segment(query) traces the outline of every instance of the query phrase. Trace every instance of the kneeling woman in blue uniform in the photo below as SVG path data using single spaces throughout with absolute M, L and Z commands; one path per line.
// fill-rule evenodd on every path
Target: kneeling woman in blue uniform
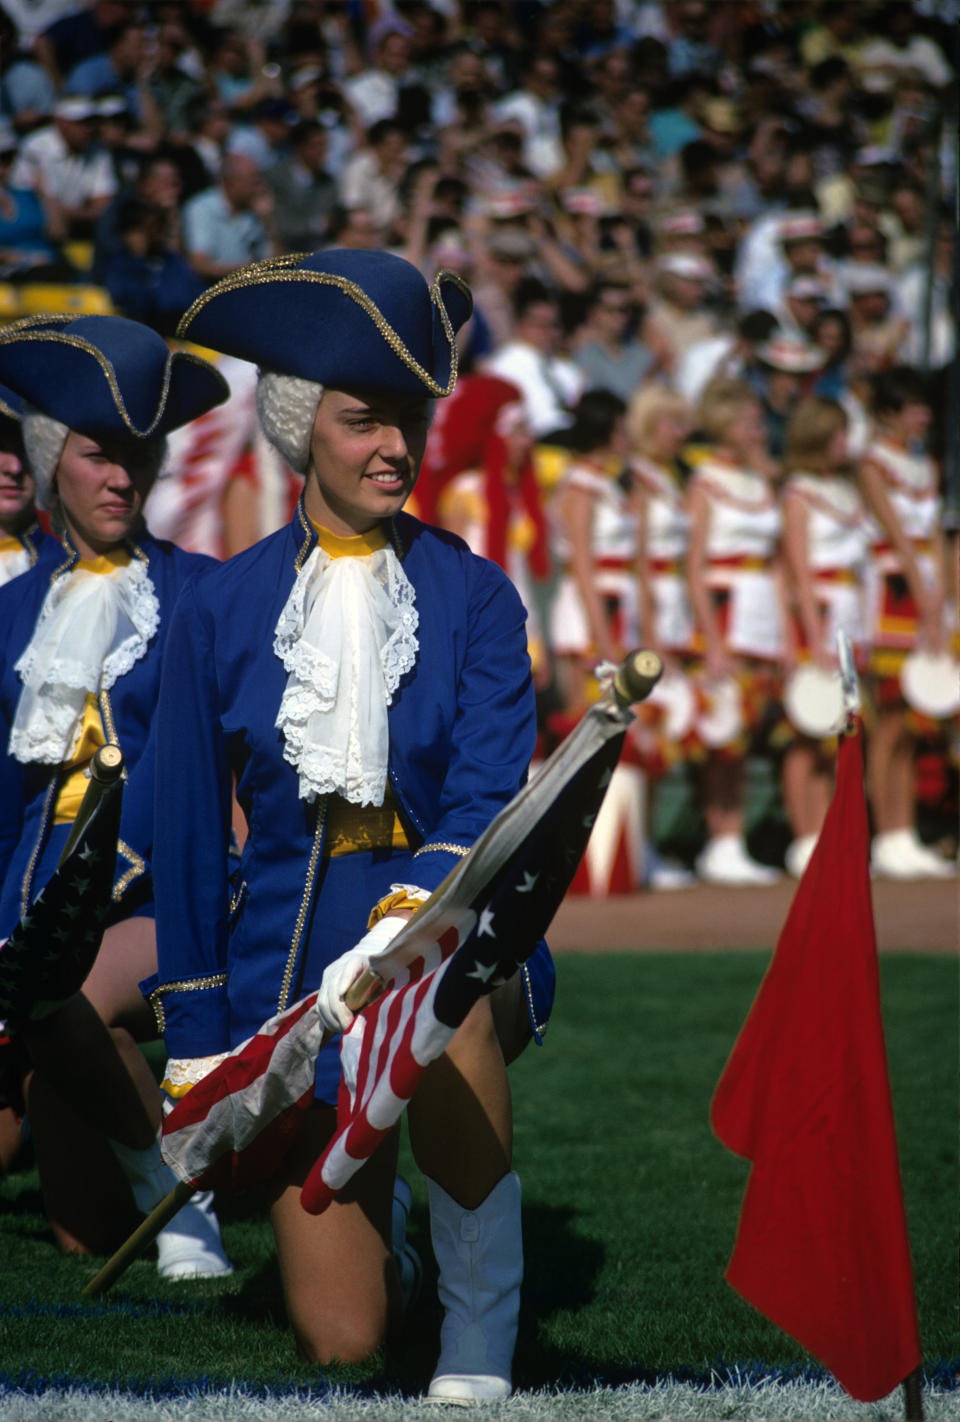
M 182 1091 L 271 1016 L 321 984 L 320 1016 L 335 1031 L 352 1020 L 341 996 L 366 963 L 364 934 L 372 922 L 375 941 L 395 932 L 521 787 L 535 744 L 534 700 L 521 601 L 498 566 L 471 554 L 462 541 L 400 512 L 418 476 L 433 399 L 450 394 L 456 378 L 455 334 L 472 310 L 469 291 L 445 272 L 429 287 L 414 266 L 388 253 L 329 251 L 259 263 L 225 279 L 198 300 L 181 323 L 182 336 L 259 364 L 258 410 L 266 436 L 307 479 L 291 525 L 187 585 L 171 626 L 158 717 L 157 879 L 160 982 L 154 996 L 165 1021 L 170 1089 Z M 505 1063 L 543 1024 L 553 998 L 553 966 L 544 944 L 494 1007 L 484 999 L 425 1078 L 407 1113 L 413 1151 L 427 1181 L 445 1319 L 431 1395 L 466 1401 L 509 1394 L 522 1272 L 519 1181 L 511 1169 L 511 1104 Z M 325 1214 L 310 1217 L 299 1204 L 299 1189 L 334 1128 L 339 1061 L 335 1044 L 317 1059 L 317 1100 L 304 1129 L 269 1185 L 271 1212 L 289 1315 L 302 1355 L 314 1361 L 362 1359 L 380 1345 L 399 1298 L 390 1237 L 396 1139 L 384 1145 Z M 231 777 L 249 829 L 240 865 L 228 890 Z
M 136 1040 L 157 1032 L 137 985 L 156 965 L 155 937 L 148 865 L 152 827 L 153 762 L 149 737 L 158 694 L 162 653 L 173 603 L 188 573 L 206 561 L 151 538 L 143 525 L 142 506 L 162 463 L 166 433 L 225 399 L 229 388 L 209 363 L 185 354 L 171 354 L 161 337 L 124 317 L 43 318 L 14 324 L 0 334 L 0 376 L 24 399 L 23 437 L 41 503 L 48 508 L 60 540 L 50 539 L 34 566 L 0 591 L 0 935 L 9 934 L 53 873 L 82 800 L 92 757 L 107 740 L 120 745 L 129 773 L 111 914 L 99 953 L 80 994 L 44 1020 L 16 1025 L 31 1067 L 27 1103 L 47 1209 L 61 1246 L 73 1250 L 113 1248 L 124 1237 L 123 1186 L 103 1136 L 118 1158 L 140 1209 L 149 1210 L 170 1187 L 171 1175 L 159 1157 L 160 1092 Z M 163 1234 L 159 1243 L 160 1270 L 168 1278 L 230 1271 L 207 1200 Z M 121 1192 L 111 1196 L 111 1176 Z

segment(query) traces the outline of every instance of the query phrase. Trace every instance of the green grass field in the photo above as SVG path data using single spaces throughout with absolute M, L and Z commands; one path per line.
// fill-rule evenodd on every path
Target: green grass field
M 516 1165 L 525 1186 L 526 1278 L 514 1382 L 522 1389 L 705 1375 L 715 1366 L 793 1370 L 811 1361 L 799 1348 L 739 1299 L 721 1278 L 733 1241 L 747 1167 L 716 1142 L 707 1123 L 710 1096 L 766 965 L 766 955 L 625 955 L 560 957 L 557 1008 L 543 1049 L 531 1048 L 515 1066 Z M 80 1293 L 98 1262 L 60 1257 L 53 1248 L 41 1210 L 36 1174 L 28 1168 L 0 1185 L 0 1382 L 36 1388 L 42 1379 L 135 1386 L 242 1381 L 283 1389 L 317 1382 L 317 1371 L 297 1362 L 286 1328 L 269 1232 L 250 1197 L 226 1197 L 220 1204 L 227 1247 L 238 1268 L 230 1280 L 177 1286 L 161 1283 L 151 1260 L 138 1261 L 104 1299 L 87 1303 Z M 957 966 L 952 960 L 902 955 L 881 960 L 884 1011 L 925 1356 L 931 1370 L 960 1372 L 960 1337 L 957 1325 Z M 410 1235 L 425 1263 L 425 1287 L 400 1339 L 380 1360 L 351 1372 L 328 1371 L 326 1380 L 416 1394 L 431 1374 L 439 1319 L 427 1230 L 425 1192 L 403 1148 L 415 1199 Z

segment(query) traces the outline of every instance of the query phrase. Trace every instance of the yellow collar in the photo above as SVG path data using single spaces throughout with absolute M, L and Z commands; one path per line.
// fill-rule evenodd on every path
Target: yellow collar
M 365 533 L 344 537 L 335 534 L 324 527 L 310 520 L 317 535 L 319 545 L 332 559 L 349 556 L 367 556 L 387 546 L 388 541 L 385 532 L 379 524 Z
M 108 574 L 119 568 L 129 566 L 132 557 L 125 547 L 117 547 L 104 554 L 91 559 L 79 559 L 75 566 L 80 569 L 98 574 Z

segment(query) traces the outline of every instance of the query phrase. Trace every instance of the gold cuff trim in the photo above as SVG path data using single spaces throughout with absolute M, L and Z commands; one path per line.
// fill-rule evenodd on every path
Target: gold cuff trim
M 161 1035 L 166 1031 L 166 1021 L 163 1000 L 166 995 L 173 992 L 192 991 L 207 991 L 226 985 L 228 975 L 224 972 L 193 979 L 159 983 L 147 996 L 147 1001 L 153 1012 Z
M 415 851 L 413 859 L 423 854 L 436 850 L 449 852 L 462 857 L 467 855 L 470 851 L 470 847 L 457 844 L 450 842 L 431 842 L 425 844 Z

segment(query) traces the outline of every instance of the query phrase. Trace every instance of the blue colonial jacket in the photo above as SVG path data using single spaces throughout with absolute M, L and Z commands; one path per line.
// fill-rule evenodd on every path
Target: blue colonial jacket
M 298 572 L 317 541 L 301 501 L 290 524 L 226 563 L 202 572 L 185 586 L 170 627 L 157 722 L 157 772 L 154 868 L 157 905 L 159 983 L 150 996 L 172 1058 L 198 1058 L 222 1052 L 242 1041 L 237 1022 L 263 1021 L 294 1002 L 305 953 L 322 942 L 323 928 L 310 913 L 323 849 L 323 814 L 299 796 L 297 770 L 284 759 L 281 732 L 274 726 L 287 675 L 273 647 L 276 625 Z M 389 781 L 414 855 L 406 878 L 432 891 L 523 784 L 535 744 L 535 706 L 521 600 L 500 567 L 474 555 L 460 539 L 401 513 L 384 527 L 414 589 L 419 618 L 417 663 L 401 680 L 389 710 Z M 229 853 L 232 783 L 249 828 L 238 869 Z M 362 924 L 372 903 L 362 905 Z
M 47 538 L 40 541 L 35 565 L 0 589 L 0 912 L 0 935 L 8 935 L 52 873 L 69 828 L 53 824 L 53 812 L 63 775 L 60 767 L 37 763 L 20 764 L 8 751 L 10 730 L 22 687 L 14 666 L 29 642 L 51 583 L 69 574 L 80 558 L 69 539 Z M 145 560 L 159 605 L 160 624 L 143 657 L 108 690 L 100 693 L 99 707 L 107 739 L 121 746 L 129 779 L 125 787 L 112 917 L 123 918 L 125 907 L 148 896 L 152 828 L 153 760 L 150 733 L 157 702 L 163 650 L 172 609 L 189 572 L 214 561 L 154 538 L 144 529 L 125 544 L 132 556 Z

